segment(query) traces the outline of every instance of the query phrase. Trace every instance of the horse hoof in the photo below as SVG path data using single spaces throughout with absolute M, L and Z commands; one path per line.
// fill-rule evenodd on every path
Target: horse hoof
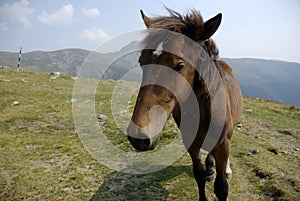
M 207 175 L 206 179 L 209 183 L 210 182 L 214 180 L 214 174 L 210 174 L 212 175 Z

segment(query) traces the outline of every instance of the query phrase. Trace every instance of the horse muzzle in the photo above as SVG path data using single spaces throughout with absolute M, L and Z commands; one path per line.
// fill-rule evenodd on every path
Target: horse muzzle
M 128 134 L 128 139 L 133 147 L 137 150 L 140 151 L 145 151 L 154 150 L 156 147 L 158 143 L 159 139 L 159 137 L 153 138 L 149 138 L 144 134 L 138 134 L 137 137 L 133 137 L 129 135 Z
M 151 135 L 151 130 L 148 128 L 141 128 L 137 126 L 132 122 L 131 122 L 128 127 L 127 130 L 128 139 L 131 144 L 136 150 L 143 151 L 147 151 L 155 149 L 157 145 L 160 138 L 160 134 L 161 132 L 156 131 L 156 133 Z

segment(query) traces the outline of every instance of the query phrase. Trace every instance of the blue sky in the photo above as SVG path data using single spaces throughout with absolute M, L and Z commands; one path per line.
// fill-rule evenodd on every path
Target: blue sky
M 93 50 L 105 41 L 123 33 L 145 28 L 140 16 L 139 10 L 143 9 L 148 16 L 165 15 L 166 13 L 162 5 L 163 4 L 181 13 L 191 8 L 199 9 L 205 20 L 219 13 L 223 13 L 223 20 L 219 29 L 213 37 L 216 41 L 222 57 L 239 58 L 246 57 L 271 59 L 300 62 L 300 0 L 294 0 L 187 0 L 183 1 L 159 0 L 144 1 L 138 0 L 111 0 L 107 1 L 101 0 L 31 0 L 0 0 L 0 51 L 8 51 L 17 52 L 21 45 L 25 52 L 37 50 L 54 50 L 66 48 L 80 48 Z

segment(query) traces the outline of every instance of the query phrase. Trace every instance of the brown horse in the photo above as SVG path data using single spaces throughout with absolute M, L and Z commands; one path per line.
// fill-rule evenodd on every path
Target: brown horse
M 205 22 L 198 11 L 192 10 L 184 16 L 167 8 L 171 16 L 164 16 L 149 18 L 141 11 L 143 20 L 149 31 L 143 42 L 144 47 L 139 58 L 139 62 L 143 70 L 143 76 L 142 85 L 139 92 L 131 121 L 128 127 L 128 139 L 134 148 L 141 151 L 153 150 L 157 145 L 161 131 L 169 115 L 172 114 L 183 135 L 183 141 L 192 159 L 194 176 L 198 186 L 200 200 L 207 200 L 205 193 L 205 184 L 208 178 L 213 174 L 212 167 L 214 157 L 216 165 L 216 177 L 214 185 L 215 193 L 219 200 L 226 200 L 228 195 L 228 185 L 226 175 L 226 168 L 229 155 L 229 144 L 233 131 L 233 127 L 241 116 L 243 108 L 243 99 L 240 88 L 229 65 L 218 59 L 218 50 L 215 44 L 210 38 L 217 30 L 221 22 L 222 15 L 219 14 Z M 217 138 L 205 148 L 210 152 L 206 160 L 206 169 L 201 161 L 200 152 L 209 137 L 213 132 L 219 132 L 212 138 Z M 220 129 L 211 129 L 212 125 Z M 196 102 L 190 101 L 195 97 Z M 191 40 L 195 45 L 188 41 Z

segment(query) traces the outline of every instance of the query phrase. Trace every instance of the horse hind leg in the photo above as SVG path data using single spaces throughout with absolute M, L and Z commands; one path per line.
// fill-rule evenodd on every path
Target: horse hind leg
M 207 181 L 209 182 L 213 181 L 214 177 L 214 172 L 213 168 L 214 164 L 214 159 L 211 153 L 210 152 L 207 156 L 207 157 L 205 161 L 207 177 Z M 226 175 L 227 179 L 231 179 L 232 177 L 232 171 L 230 167 L 230 162 L 229 158 L 228 158 L 226 166 Z
M 209 183 L 210 182 L 214 179 L 214 172 L 213 168 L 214 164 L 214 159 L 212 155 L 212 153 L 208 153 L 208 154 L 205 161 L 206 168 L 206 172 L 207 176 L 206 179 Z
M 226 172 L 225 170 L 227 179 L 231 179 L 232 177 L 232 171 L 230 167 L 230 162 L 229 158 L 228 158 L 226 166 Z

